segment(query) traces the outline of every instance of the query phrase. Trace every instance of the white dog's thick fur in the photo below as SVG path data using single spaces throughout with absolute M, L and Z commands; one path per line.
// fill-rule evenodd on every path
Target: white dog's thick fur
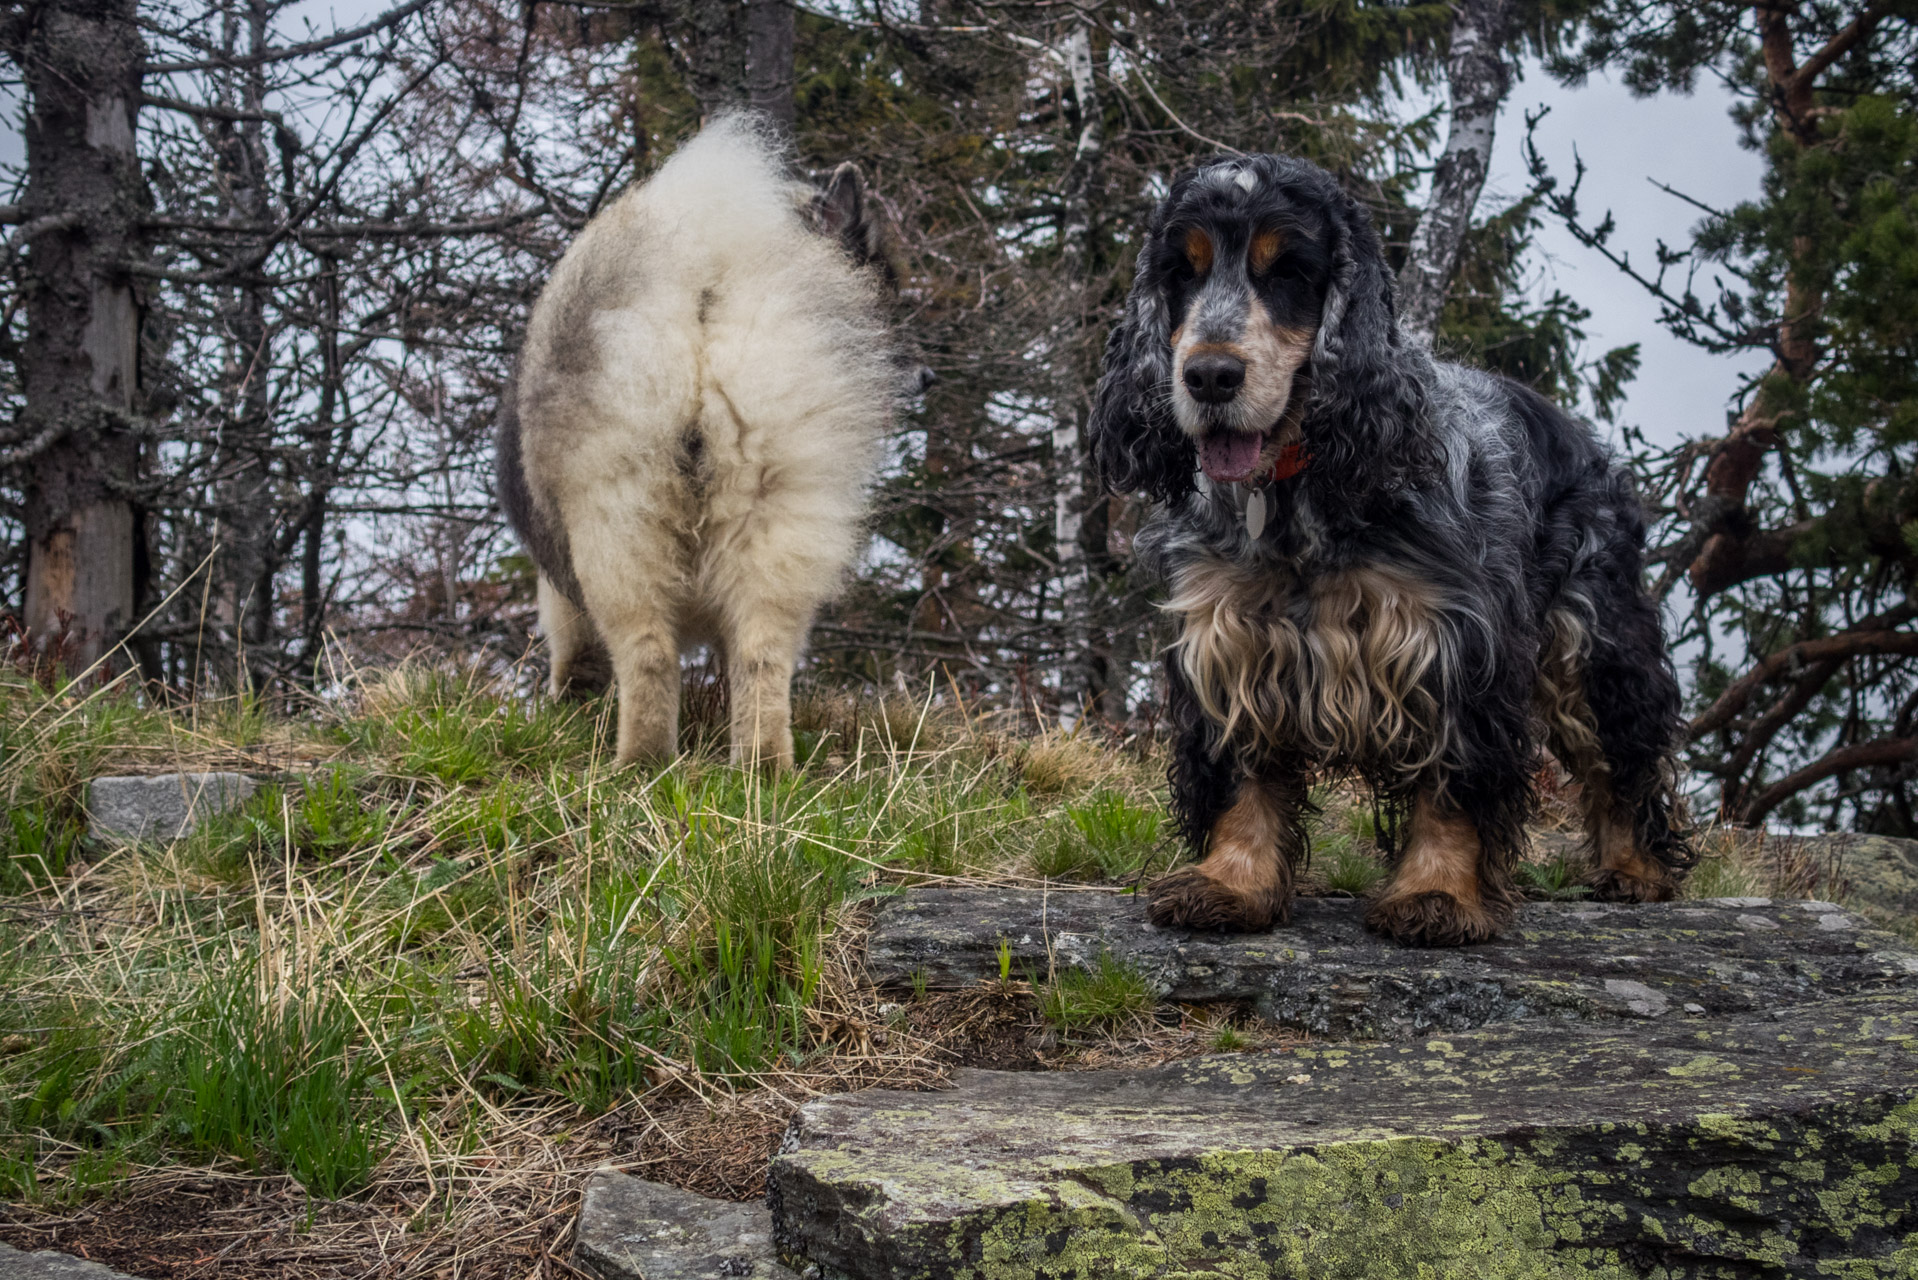
M 844 165 L 824 194 L 788 178 L 783 153 L 749 116 L 714 121 L 647 180 L 598 214 L 563 257 L 536 305 L 500 426 L 501 497 L 539 565 L 539 618 L 550 648 L 552 692 L 564 692 L 577 659 L 597 641 L 607 648 L 619 696 L 617 761 L 669 757 L 676 751 L 681 652 L 704 642 L 720 646 L 730 681 L 732 759 L 784 767 L 792 761 L 789 685 L 817 607 L 834 592 L 862 542 L 866 492 L 900 390 L 883 319 L 879 271 L 861 257 L 876 244 L 856 171 Z

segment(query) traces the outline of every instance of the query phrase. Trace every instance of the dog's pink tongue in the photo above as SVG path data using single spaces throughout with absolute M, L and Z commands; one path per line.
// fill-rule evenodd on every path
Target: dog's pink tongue
M 1249 478 L 1256 467 L 1265 443 L 1264 435 L 1225 431 L 1208 436 L 1201 445 L 1201 466 L 1208 479 L 1221 482 L 1239 482 Z

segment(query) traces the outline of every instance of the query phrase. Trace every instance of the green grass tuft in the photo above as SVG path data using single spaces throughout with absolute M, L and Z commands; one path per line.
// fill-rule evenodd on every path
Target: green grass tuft
M 1522 862 L 1516 868 L 1516 881 L 1530 895 L 1556 901 L 1570 901 L 1590 896 L 1592 890 L 1587 881 L 1589 870 L 1583 857 L 1561 855 L 1544 862 Z
M 277 996 L 262 992 L 255 974 L 241 965 L 206 987 L 199 1005 L 171 1035 L 170 1084 L 163 1094 L 163 1124 L 167 1134 L 193 1148 L 235 1157 L 251 1167 L 284 1169 L 315 1195 L 334 1199 L 362 1188 L 389 1145 L 376 1118 L 373 1094 L 379 1050 L 367 1044 L 350 998 L 325 983 Z
M 1315 866 L 1327 894 L 1362 897 L 1371 891 L 1386 875 L 1386 870 L 1368 846 L 1348 844 L 1318 853 L 1315 858 Z
M 1039 989 L 1041 1016 L 1058 1029 L 1108 1028 L 1148 1013 L 1157 1005 L 1157 994 L 1142 975 L 1106 952 L 1101 952 L 1093 970 L 1069 969 Z

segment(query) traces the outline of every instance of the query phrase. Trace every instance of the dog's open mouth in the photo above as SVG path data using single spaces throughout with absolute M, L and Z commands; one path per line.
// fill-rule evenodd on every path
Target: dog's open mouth
M 1200 443 L 1200 461 L 1203 472 L 1211 481 L 1223 483 L 1240 483 L 1251 478 L 1261 470 L 1260 463 L 1264 455 L 1268 439 L 1268 433 L 1249 433 L 1226 430 L 1209 435 Z

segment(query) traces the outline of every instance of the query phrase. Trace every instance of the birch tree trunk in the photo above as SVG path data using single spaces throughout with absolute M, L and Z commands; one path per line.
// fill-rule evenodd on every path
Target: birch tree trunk
M 1071 30 L 1060 50 L 1079 111 L 1080 128 L 1064 183 L 1059 281 L 1064 305 L 1052 352 L 1053 399 L 1052 460 L 1055 489 L 1055 552 L 1059 566 L 1062 646 L 1058 680 L 1061 727 L 1072 729 L 1085 709 L 1098 707 L 1104 689 L 1096 643 L 1095 604 L 1090 562 L 1083 540 L 1088 491 L 1083 419 L 1088 400 L 1082 366 L 1090 285 L 1092 201 L 1103 153 L 1103 130 L 1094 77 L 1089 29 L 1082 21 Z
M 267 321 L 267 285 L 250 281 L 233 287 L 223 306 L 229 337 L 223 438 L 217 497 L 223 543 L 217 561 L 221 629 L 231 647 L 225 657 L 233 665 L 219 674 L 260 690 L 278 673 L 275 585 L 282 558 L 276 546 L 276 504 L 270 465 L 275 445 L 269 398 L 272 357 Z M 230 217 L 244 226 L 270 223 L 270 173 L 264 126 L 266 71 L 259 58 L 268 51 L 271 0 L 248 0 L 239 12 L 228 10 L 225 46 L 239 58 L 257 59 L 237 73 L 221 95 L 249 119 L 216 122 L 217 156 Z
M 1498 111 L 1511 86 L 1512 70 L 1504 54 L 1512 17 L 1513 0 L 1457 0 L 1447 65 L 1451 111 L 1448 137 L 1434 172 L 1431 196 L 1411 239 L 1408 256 L 1399 278 L 1398 314 L 1402 331 L 1427 347 L 1432 343 L 1476 204 L 1488 175 Z
M 37 643 L 63 636 L 64 657 L 81 668 L 103 655 L 135 621 L 135 516 L 131 495 L 141 454 L 131 424 L 138 379 L 138 306 L 126 264 L 136 256 L 142 184 L 134 136 L 145 52 L 136 24 L 136 0 L 51 0 L 25 16 L 10 45 L 23 73 L 30 107 L 26 114 L 28 283 L 26 291 L 27 335 L 22 357 L 27 443 L 8 459 L 24 467 L 24 529 L 28 545 L 24 622 Z

